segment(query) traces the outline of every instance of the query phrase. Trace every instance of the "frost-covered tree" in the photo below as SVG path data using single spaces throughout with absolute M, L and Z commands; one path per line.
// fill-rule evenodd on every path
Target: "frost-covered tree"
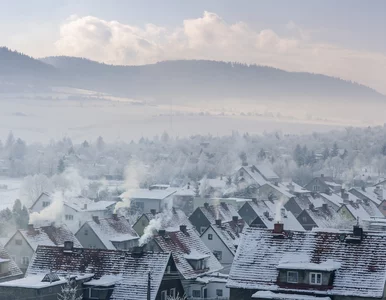
M 82 295 L 78 290 L 75 283 L 68 279 L 67 283 L 61 288 L 61 293 L 59 294 L 58 295 L 57 299 L 60 300 L 82 300 Z

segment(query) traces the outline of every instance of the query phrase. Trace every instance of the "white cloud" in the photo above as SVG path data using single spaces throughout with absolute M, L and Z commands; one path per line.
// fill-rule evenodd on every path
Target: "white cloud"
M 312 42 L 310 37 L 312 33 L 301 28 L 293 22 L 289 22 L 286 27 L 295 36 L 281 36 L 270 29 L 256 31 L 243 22 L 228 24 L 221 17 L 214 13 L 204 12 L 203 17 L 185 20 L 180 27 L 172 28 L 165 28 L 152 24 L 148 24 L 143 28 L 138 27 L 113 21 L 108 21 L 89 16 L 84 17 L 72 16 L 60 27 L 60 37 L 55 45 L 59 54 L 79 56 L 114 64 L 143 64 L 172 59 L 202 59 L 234 61 L 267 65 L 292 71 L 305 71 L 325 74 L 359 82 L 386 93 L 386 54 L 352 50 L 328 44 Z

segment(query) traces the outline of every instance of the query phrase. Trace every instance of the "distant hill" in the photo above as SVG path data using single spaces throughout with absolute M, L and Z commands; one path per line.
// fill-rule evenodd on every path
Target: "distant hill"
M 235 98 L 272 98 L 289 96 L 294 97 L 339 97 L 360 99 L 367 98 L 381 99 L 386 100 L 385 96 L 368 87 L 355 83 L 327 76 L 317 74 L 289 72 L 269 67 L 243 64 L 201 60 L 191 60 L 167 61 L 154 64 L 139 66 L 116 66 L 99 63 L 85 59 L 70 57 L 49 57 L 41 60 L 64 71 L 78 82 L 82 82 L 83 88 L 100 90 L 111 93 L 115 93 L 138 98 L 154 98 L 158 100 L 208 98 L 212 99 Z
M 5 48 L 0 48 L 0 92 L 10 89 L 19 90 L 31 87 L 45 89 L 55 86 L 65 86 L 102 92 L 139 99 L 153 99 L 163 103 L 172 99 L 177 101 L 216 100 L 222 100 L 228 98 L 244 100 L 259 99 L 283 99 L 288 97 L 321 98 L 329 97 L 342 98 L 353 100 L 367 100 L 372 99 L 386 101 L 386 97 L 372 89 L 359 84 L 327 76 L 317 74 L 289 72 L 269 67 L 201 60 L 191 60 L 169 61 L 140 66 L 117 66 L 104 64 L 86 59 L 71 57 L 49 57 L 39 60 Z

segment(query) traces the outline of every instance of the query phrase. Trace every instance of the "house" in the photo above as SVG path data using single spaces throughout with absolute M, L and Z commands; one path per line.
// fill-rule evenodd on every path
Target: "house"
M 178 190 L 171 188 L 167 185 L 155 185 L 145 189 L 132 189 L 127 191 L 120 196 L 121 199 L 128 198 L 130 199 L 130 208 L 132 212 L 138 212 L 140 213 L 149 212 L 153 209 L 160 211 L 164 208 L 167 203 L 171 204 L 173 200 L 173 196 Z
M 13 300 L 25 299 L 44 300 L 58 300 L 58 294 L 62 293 L 62 288 L 70 282 L 72 287 L 76 287 L 77 291 L 77 296 L 81 297 L 83 293 L 83 284 L 88 281 L 93 277 L 93 274 L 75 275 L 74 276 L 66 274 L 60 276 L 53 272 L 49 271 L 47 273 L 33 274 L 27 277 L 11 281 L 0 283 L 0 294 L 4 299 Z
M 149 299 L 154 300 L 164 300 L 171 295 L 183 295 L 183 289 L 177 268 L 173 258 L 169 252 L 144 252 L 141 247 L 137 247 L 130 251 L 78 248 L 73 247 L 73 243 L 69 242 L 62 247 L 54 246 L 38 246 L 27 272 L 25 279 L 28 283 L 28 278 L 49 273 L 54 273 L 60 278 L 70 275 L 89 279 L 82 283 L 83 299 L 139 300 Z M 37 285 L 31 285 L 27 288 L 21 289 L 16 286 L 12 291 L 20 295 L 18 299 L 27 299 L 27 295 L 36 295 L 41 287 Z M 48 294 L 46 299 L 51 300 L 57 299 L 57 293 L 47 290 L 40 292 Z M 0 293 L 4 292 L 4 288 L 11 289 L 0 285 Z
M 361 221 L 362 220 L 374 218 L 382 218 L 384 217 L 382 213 L 372 201 L 366 200 L 362 201 L 356 198 L 352 200 L 345 202 L 338 211 L 342 216 L 348 220 L 354 221 L 357 220 Z
M 341 184 L 335 181 L 332 177 L 325 176 L 322 173 L 320 177 L 313 178 L 308 184 L 303 187 L 311 192 L 326 193 L 328 194 L 332 192 L 335 193 L 340 193 L 342 186 Z
M 303 228 L 294 215 L 284 207 L 281 206 L 280 202 L 276 201 L 264 200 L 252 200 L 254 201 L 245 203 L 243 207 L 238 211 L 240 215 L 246 223 L 252 226 L 263 228 L 268 228 L 272 229 L 274 227 L 274 223 L 278 220 L 282 220 L 287 228 L 294 230 L 303 230 Z M 276 216 L 277 213 L 280 213 L 280 216 Z
M 65 241 L 72 241 L 77 247 L 81 248 L 82 246 L 75 236 L 68 228 L 66 225 L 57 226 L 53 224 L 48 226 L 39 227 L 35 228 L 33 224 L 29 224 L 27 229 L 18 229 L 16 232 L 5 245 L 5 249 L 10 253 L 13 260 L 24 273 L 29 265 L 29 264 L 34 253 L 39 245 L 62 246 Z
M 63 202 L 61 198 L 55 201 L 62 201 L 59 204 L 63 209 L 61 222 L 66 225 L 73 233 L 76 233 L 85 221 L 91 220 L 93 216 L 97 216 L 100 218 L 108 218 L 112 216 L 116 202 L 112 201 L 94 201 L 88 198 L 81 196 L 75 197 L 64 197 Z M 40 213 L 43 209 L 48 209 L 55 200 L 52 195 L 46 193 L 42 193 L 30 208 L 30 213 Z
M 170 228 L 167 230 L 162 229 L 157 232 L 146 245 L 145 249 L 150 251 L 172 253 L 177 268 L 181 276 L 186 296 L 189 298 L 207 298 L 208 292 L 207 284 L 196 280 L 200 277 L 209 275 L 220 271 L 222 267 L 220 263 L 215 256 L 200 238 L 198 234 L 194 229 L 182 225 L 178 228 Z M 225 290 L 225 282 L 222 286 L 223 290 Z
M 11 257 L 8 252 L 2 244 L 0 242 L 0 283 L 3 282 L 14 280 L 22 277 L 23 273 L 20 269 L 16 263 Z
M 259 165 L 253 165 L 241 166 L 237 171 L 234 176 L 236 180 L 239 185 L 246 186 L 253 185 L 259 187 L 263 185 L 268 182 L 274 183 L 278 183 L 280 180 L 279 176 L 266 164 L 261 164 Z
M 259 197 L 263 199 L 276 200 L 280 200 L 284 202 L 288 201 L 290 198 L 294 196 L 295 195 L 291 194 L 289 190 L 287 190 L 286 186 L 282 185 L 278 183 L 273 184 L 271 183 L 266 183 L 259 187 L 258 192 Z
M 223 202 L 229 206 L 233 206 L 236 210 L 240 209 L 244 204 L 246 202 L 252 201 L 252 198 L 233 197 L 221 198 L 213 197 L 215 198 L 202 198 L 196 197 L 194 200 L 194 209 L 204 206 L 205 203 L 209 203 L 209 205 L 216 205 Z
M 350 198 L 350 194 L 346 192 L 346 191 L 342 189 L 340 193 L 341 194 L 329 192 L 330 193 L 318 193 L 319 196 L 332 208 L 337 211 L 342 205 L 342 204 Z
M 332 208 L 325 204 L 320 207 L 315 207 L 312 203 L 309 208 L 304 210 L 298 215 L 297 219 L 302 226 L 306 230 L 311 230 L 316 227 L 319 228 L 338 228 L 344 225 L 341 214 L 336 211 Z
M 285 209 L 291 212 L 296 217 L 305 209 L 309 208 L 311 204 L 315 207 L 320 207 L 324 204 L 329 203 L 323 199 L 320 194 L 316 193 L 312 193 L 311 195 L 302 195 L 295 197 L 289 199 L 284 205 Z
M 101 218 L 94 216 L 92 220 L 85 222 L 75 235 L 84 248 L 89 248 L 115 250 L 129 250 L 138 245 L 139 236 L 124 217 L 113 214 L 112 218 Z
M 386 236 L 378 233 L 363 232 L 361 227 L 355 225 L 353 230 L 342 231 L 332 230 L 304 232 L 287 231 L 279 223 L 274 230 L 270 230 L 251 227 L 247 229 L 243 237 L 230 272 L 227 285 L 230 289 L 230 300 L 271 299 L 304 299 L 311 300 L 330 299 L 345 300 L 384 299 L 386 278 L 386 262 L 383 258 L 386 254 Z
M 249 227 L 242 219 L 238 219 L 235 215 L 232 220 L 233 221 L 222 223 L 220 219 L 213 225 L 212 223 L 201 235 L 201 239 L 205 244 L 213 253 L 217 259 L 221 264 L 223 268 L 222 272 L 227 274 L 230 270 L 231 265 L 241 238 L 243 230 L 247 227 Z
M 194 201 L 196 194 L 195 190 L 191 187 L 190 183 L 187 184 L 187 185 L 177 190 L 177 191 L 173 196 L 173 206 L 182 210 L 185 214 L 190 215 L 194 210 Z
M 370 187 L 354 188 L 350 189 L 349 192 L 350 193 L 354 195 L 358 198 L 364 201 L 367 201 L 365 200 L 371 201 L 377 205 L 379 210 L 381 211 L 384 216 L 386 216 L 386 187 L 385 189 L 382 185 L 378 185 L 374 187 Z
M 205 292 L 206 299 L 218 299 L 218 300 L 222 299 L 226 300 L 229 299 L 229 289 L 225 287 L 228 278 L 228 274 L 216 273 L 211 273 L 213 274 L 203 276 L 196 279 L 196 283 L 197 282 L 204 284 L 204 288 L 203 292 Z
M 133 228 L 139 236 L 142 236 L 146 227 L 148 226 L 151 220 L 155 219 L 159 219 L 162 223 L 161 228 L 164 229 L 171 227 L 177 228 L 181 225 L 185 225 L 189 228 L 193 228 L 193 226 L 184 212 L 181 210 L 173 207 L 171 212 L 166 213 L 165 211 L 162 213 L 158 213 L 154 210 L 151 210 L 151 212 L 142 214 L 134 224 Z
M 217 204 L 209 205 L 209 203 L 204 203 L 204 206 L 198 208 L 189 216 L 189 220 L 196 230 L 201 234 L 208 227 L 212 224 L 216 224 L 216 220 L 220 220 L 225 223 L 231 221 L 234 216 L 236 216 L 240 219 L 242 219 L 234 207 L 223 202 Z

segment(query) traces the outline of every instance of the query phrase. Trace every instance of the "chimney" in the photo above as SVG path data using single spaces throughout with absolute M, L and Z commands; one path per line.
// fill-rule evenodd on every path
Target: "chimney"
M 284 232 L 284 224 L 280 222 L 276 222 L 274 225 L 273 233 L 278 234 L 280 234 Z
M 114 220 L 118 220 L 118 217 L 117 213 L 113 213 L 112 216 Z
M 190 182 L 188 182 L 187 187 L 187 189 L 190 189 Z
M 180 225 L 180 231 L 184 233 L 188 232 L 187 231 L 187 226 L 185 225 Z
M 217 226 L 221 226 L 221 219 L 217 219 L 216 218 L 215 223 Z
M 34 234 L 35 232 L 34 225 L 30 223 L 29 225 L 28 223 L 28 233 L 30 234 Z
M 209 203 L 205 202 L 204 205 L 205 209 L 208 209 L 209 207 Z
M 324 211 L 328 211 L 328 205 L 325 203 L 322 204 L 322 208 Z
M 353 228 L 353 236 L 360 239 L 361 241 L 363 238 L 363 228 L 358 225 L 354 225 Z
M 220 204 L 224 209 L 228 209 L 228 207 L 226 203 L 225 202 L 221 202 Z
M 98 224 L 99 224 L 99 217 L 97 216 L 92 216 L 93 221 Z
M 156 215 L 156 209 L 150 209 L 150 213 L 153 215 Z
M 87 204 L 85 202 L 84 206 L 84 210 L 87 210 Z
M 163 237 L 166 235 L 166 231 L 164 229 L 160 229 L 159 231 L 158 229 L 158 234 Z
M 238 216 L 233 216 L 232 219 L 233 222 L 236 223 L 238 222 Z
M 132 255 L 133 257 L 137 257 L 138 258 L 142 256 L 144 251 L 144 246 L 137 246 L 133 247 L 132 251 Z
M 67 253 L 71 253 L 73 251 L 74 245 L 73 246 L 73 241 L 65 241 L 64 243 L 64 247 L 63 251 Z
M 253 202 L 257 204 L 257 198 L 252 198 L 252 202 Z
M 312 211 L 316 210 L 315 209 L 315 207 L 313 203 L 310 203 L 309 205 L 309 209 Z

